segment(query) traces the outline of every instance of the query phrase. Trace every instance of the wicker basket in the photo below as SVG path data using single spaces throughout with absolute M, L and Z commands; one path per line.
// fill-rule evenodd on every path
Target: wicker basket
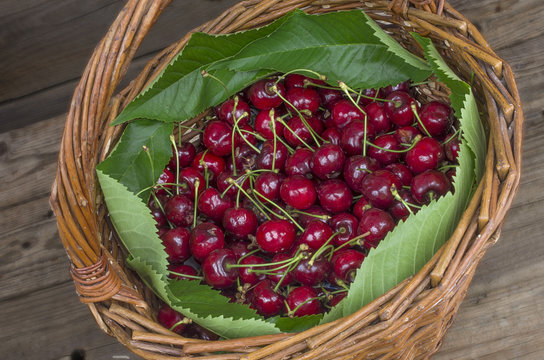
M 497 241 L 504 219 L 519 185 L 523 116 L 518 93 L 510 66 L 494 53 L 474 25 L 442 0 L 355 1 L 351 0 L 247 0 L 236 5 L 218 17 L 194 30 L 212 33 L 227 33 L 263 25 L 298 7 L 311 14 L 357 8 L 363 9 L 383 26 L 410 51 L 421 53 L 407 31 L 415 31 L 431 37 L 452 69 L 466 80 L 474 76 L 474 91 L 490 136 L 484 177 L 453 235 L 421 271 L 352 315 L 298 334 L 283 334 L 222 341 L 206 341 L 184 338 L 160 326 L 155 319 L 158 301 L 136 276 L 124 266 L 124 251 L 117 241 L 98 187 L 94 168 L 110 151 L 122 132 L 122 128 L 108 126 L 124 106 L 146 86 L 185 44 L 190 34 L 155 57 L 135 80 L 117 95 L 113 93 L 143 38 L 169 0 L 129 0 L 95 51 L 74 94 L 61 145 L 58 170 L 51 197 L 51 204 L 57 217 L 60 236 L 71 262 L 71 272 L 81 301 L 87 303 L 99 326 L 135 353 L 147 359 L 388 359 L 414 359 L 427 358 L 436 352 L 464 297 L 477 265 L 487 249 Z

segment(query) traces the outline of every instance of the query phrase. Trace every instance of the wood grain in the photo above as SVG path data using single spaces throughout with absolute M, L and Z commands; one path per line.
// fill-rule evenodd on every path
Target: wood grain
M 92 49 L 122 5 L 121 1 L 96 0 L 84 2 L 73 0 L 4 0 L 0 4 L 0 102 L 0 292 L 0 352 L 2 359 L 69 359 L 73 349 L 84 349 L 87 359 L 139 359 L 99 329 L 86 306 L 78 302 L 68 271 L 68 259 L 60 243 L 47 199 L 56 168 L 56 159 L 64 118 L 62 114 L 68 107 L 72 91 Z M 480 1 L 454 0 L 450 3 L 478 26 L 497 53 L 512 65 L 520 91 L 526 116 L 522 179 L 519 193 L 508 216 L 499 242 L 487 252 L 478 268 L 465 300 L 435 359 L 544 359 L 544 244 L 541 238 L 544 231 L 544 154 L 544 101 L 542 97 L 544 45 L 544 3 L 540 0 L 484 0 Z M 180 37 L 189 29 L 212 17 L 236 1 L 192 1 L 172 3 L 148 38 L 129 75 L 134 74 L 155 51 Z

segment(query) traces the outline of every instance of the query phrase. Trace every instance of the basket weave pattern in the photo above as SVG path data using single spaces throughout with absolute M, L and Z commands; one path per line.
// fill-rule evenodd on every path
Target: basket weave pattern
M 81 301 L 87 303 L 99 326 L 135 353 L 147 359 L 408 359 L 424 359 L 436 352 L 464 297 L 477 265 L 487 249 L 497 241 L 504 219 L 519 185 L 523 118 L 519 96 L 510 66 L 497 56 L 472 24 L 443 0 L 405 0 L 383 1 L 325 0 L 250 0 L 239 3 L 217 18 L 194 30 L 211 33 L 227 33 L 262 26 L 296 8 L 312 13 L 318 13 L 358 8 L 364 10 L 405 47 L 420 56 L 420 49 L 408 33 L 413 30 L 431 38 L 452 69 L 467 82 L 474 76 L 473 87 L 489 138 L 485 172 L 475 194 L 452 236 L 421 271 L 350 316 L 295 334 L 284 334 L 210 342 L 184 338 L 160 326 L 155 317 L 158 300 L 124 264 L 125 254 L 109 221 L 94 169 L 107 155 L 122 133 L 123 127 L 109 127 L 110 123 L 120 112 L 162 69 L 187 43 L 190 33 L 150 61 L 140 75 L 118 94 L 114 92 L 143 38 L 169 1 L 130 0 L 95 50 L 74 94 L 60 150 L 58 171 L 51 195 L 51 205 L 57 217 L 60 236 L 71 262 L 71 274 Z M 443 89 L 427 88 L 423 90 L 429 98 L 443 97 Z M 201 116 L 186 123 L 203 127 Z

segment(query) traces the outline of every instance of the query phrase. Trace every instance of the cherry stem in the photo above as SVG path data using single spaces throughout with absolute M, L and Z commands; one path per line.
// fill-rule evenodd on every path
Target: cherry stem
M 194 206 L 193 223 L 193 228 L 196 227 L 197 213 L 197 209 L 199 190 L 200 180 L 197 178 L 195 182 L 194 190 L 195 190 Z
M 294 209 L 293 208 L 292 212 L 312 217 L 323 220 L 327 220 L 326 221 L 331 219 L 331 216 L 327 215 L 321 215 L 313 214 L 298 210 Z
M 409 151 L 418 143 L 421 138 L 421 134 L 420 136 L 419 134 L 414 137 L 414 141 L 413 141 L 408 148 L 400 150 L 388 149 L 381 147 L 370 142 L 368 142 L 369 147 L 370 146 L 386 152 L 397 153 L 404 153 Z
M 241 261 L 251 255 L 252 255 L 257 252 L 261 250 L 258 248 L 256 249 L 251 251 L 242 256 L 238 259 L 237 264 L 240 264 Z
M 240 263 L 234 264 L 226 264 L 225 266 L 228 268 L 240 268 L 261 267 L 267 267 L 273 265 L 281 265 L 286 263 L 290 263 L 295 259 L 294 257 L 288 259 L 276 262 L 271 263 L 255 264 L 238 264 Z
M 285 305 L 288 311 L 287 314 L 288 317 L 292 318 L 294 317 L 294 313 L 301 307 L 307 303 L 314 300 L 319 300 L 323 297 L 315 297 L 306 300 L 298 305 L 293 309 L 291 310 L 288 305 L 286 301 L 285 300 Z
M 276 119 L 285 126 L 300 142 L 310 150 L 313 152 L 315 152 L 315 150 L 309 145 L 297 134 L 281 119 L 279 118 Z
M 275 83 L 276 84 L 283 79 L 288 75 L 292 73 L 305 72 L 309 73 L 316 76 L 318 79 L 323 81 L 327 80 L 327 77 L 324 75 L 318 73 L 318 72 L 308 69 L 300 68 L 302 69 L 295 69 L 287 72 L 280 76 Z
M 273 289 L 274 292 L 277 292 L 282 283 L 287 275 L 289 273 L 298 265 L 294 263 L 287 268 L 278 282 Z
M 451 141 L 459 134 L 460 130 L 461 129 L 457 129 L 451 136 L 441 143 L 443 145 Z
M 230 96 L 230 94 L 227 87 L 226 86 L 223 81 L 206 71 L 207 70 L 202 70 L 201 73 L 202 77 L 209 77 L 215 80 L 221 84 L 225 91 L 228 99 Z
M 164 215 L 166 215 L 166 213 L 161 203 L 158 198 L 154 192 L 151 193 L 153 197 L 156 204 Z M 167 217 L 166 219 L 171 229 L 175 228 L 175 226 L 174 226 Z
M 439 171 L 441 171 L 453 168 L 458 168 L 459 166 L 460 165 L 455 165 L 451 164 L 453 165 L 444 165 L 437 169 Z
M 418 122 L 421 126 L 424 131 L 424 132 L 428 137 L 432 137 L 426 128 L 424 124 L 423 124 L 417 111 L 417 107 L 415 103 L 412 103 L 411 106 L 412 111 Z
M 238 103 L 238 97 L 235 97 L 234 99 L 233 114 L 232 112 L 233 118 L 233 124 L 234 122 L 233 130 L 231 134 L 231 154 L 233 166 L 233 173 L 236 177 L 237 173 L 236 172 L 235 149 L 235 130 L 237 127 L 237 123 L 238 121 L 235 116 Z M 245 139 L 243 135 L 241 137 Z
M 271 220 L 270 216 L 266 213 L 252 197 L 244 190 L 242 186 L 237 183 L 234 179 L 230 178 L 226 180 L 231 184 L 232 184 L 238 188 L 238 197 L 240 193 L 241 191 L 266 217 L 269 220 Z M 238 204 L 238 198 L 237 199 L 237 206 Z
M 189 278 L 190 279 L 201 280 L 205 279 L 201 276 L 198 276 L 186 274 L 176 272 L 168 270 L 168 273 L 178 276 L 181 276 Z
M 301 231 L 304 232 L 304 228 L 297 223 L 294 219 L 288 212 L 272 201 L 265 197 L 256 190 L 254 188 L 253 191 L 254 192 L 258 195 L 264 199 L 269 203 L 273 205 L 281 211 L 287 218 L 291 220 L 296 227 Z
M 275 165 L 276 157 L 275 155 L 277 151 L 277 137 L 275 129 L 275 113 L 274 109 L 271 109 L 269 113 L 269 116 L 272 121 L 273 142 L 273 146 L 274 154 L 272 161 L 272 170 L 275 170 Z
M 330 249 L 334 250 L 334 246 L 330 245 L 329 244 L 335 236 L 345 233 L 347 231 L 343 228 L 340 229 L 340 230 L 331 235 L 323 245 L 315 252 L 311 258 L 308 263 L 311 267 L 312 266 L 316 259 L 322 254 L 326 251 Z
M 148 158 L 150 163 L 152 177 L 154 180 L 155 176 L 154 167 L 153 161 L 150 154 L 149 148 L 145 145 L 142 146 L 142 147 Z
M 179 163 L 178 148 L 176 144 L 175 139 L 173 135 L 170 135 L 170 140 L 174 148 L 174 152 L 176 160 L 176 179 L 179 183 L 179 172 L 180 168 Z M 176 194 L 179 195 L 179 186 L 176 186 Z
M 364 114 L 364 124 L 363 145 L 363 156 L 366 156 L 367 132 L 367 121 L 368 117 L 367 114 L 359 105 L 350 95 L 349 91 L 351 90 L 344 82 L 340 81 L 338 81 L 338 83 L 343 92 L 344 92 L 355 107 L 363 114 Z
M 175 328 L 180 325 L 185 324 L 191 324 L 192 322 L 192 320 L 188 318 L 184 318 L 176 323 L 171 327 L 169 329 L 170 331 L 174 331 Z
M 365 233 L 357 236 L 343 244 L 339 246 L 333 250 L 333 253 L 336 252 L 344 247 L 348 246 L 349 245 L 353 245 L 353 243 L 355 243 L 359 242 L 359 240 L 364 238 L 370 234 L 370 231 L 369 231 Z

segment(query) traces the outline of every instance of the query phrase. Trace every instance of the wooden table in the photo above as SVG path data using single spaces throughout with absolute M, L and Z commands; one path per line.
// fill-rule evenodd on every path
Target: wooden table
M 82 359 L 84 353 L 86 359 L 137 359 L 115 340 L 100 331 L 86 306 L 78 301 L 68 270 L 68 261 L 57 234 L 55 219 L 48 205 L 48 196 L 55 172 L 58 147 L 71 94 L 92 50 L 123 5 L 123 1 L 105 0 L 80 1 L 76 0 L 3 0 L 0 4 L 0 345 L 0 358 L 8 359 Z M 468 17 L 482 32 L 496 52 L 511 64 L 516 74 L 526 116 L 523 176 L 519 193 L 506 221 L 500 241 L 485 255 L 457 317 L 435 359 L 544 359 L 544 243 L 541 235 L 544 231 L 544 90 L 544 0 L 451 0 L 452 5 Z M 130 79 L 155 52 L 174 41 L 187 31 L 232 5 L 235 0 L 211 1 L 175 1 L 146 39 L 129 74 Z

